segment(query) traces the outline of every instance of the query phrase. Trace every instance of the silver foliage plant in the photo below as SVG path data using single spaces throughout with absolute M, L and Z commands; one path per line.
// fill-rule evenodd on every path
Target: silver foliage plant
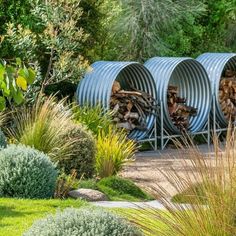
M 5 148 L 7 146 L 7 142 L 6 137 L 2 130 L 0 128 L 0 149 L 3 148 Z
M 136 227 L 127 222 L 123 219 L 111 213 L 105 211 L 101 209 L 86 208 L 78 209 L 68 208 L 61 212 L 58 211 L 55 215 L 50 215 L 43 219 L 35 222 L 29 230 L 22 235 L 25 236 L 68 236 L 119 236 L 141 236 L 142 234 Z
M 0 196 L 3 197 L 30 198 L 48 198 L 52 197 L 55 189 L 56 182 L 57 176 L 57 172 L 55 166 L 45 154 L 34 149 L 23 145 L 9 145 L 8 147 L 0 151 Z

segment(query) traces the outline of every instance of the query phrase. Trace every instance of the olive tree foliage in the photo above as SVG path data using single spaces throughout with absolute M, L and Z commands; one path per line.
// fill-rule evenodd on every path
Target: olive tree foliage
M 133 59 L 141 61 L 156 55 L 159 55 L 164 52 L 168 53 L 169 44 L 164 39 L 164 32 L 169 33 L 175 29 L 177 22 L 183 22 L 190 16 L 195 16 L 204 12 L 204 5 L 198 1 L 194 0 L 182 0 L 178 1 L 170 0 L 119 0 L 121 11 L 119 18 L 116 23 L 115 30 L 115 35 L 118 35 L 123 38 L 125 42 L 122 47 L 123 57 L 127 59 Z
M 37 94 L 38 90 L 43 91 L 47 85 L 69 80 L 73 83 L 77 83 L 82 74 L 88 66 L 88 62 L 81 54 L 83 43 L 87 40 L 88 36 L 78 24 L 82 14 L 82 9 L 80 6 L 80 1 L 72 0 L 46 0 L 42 1 L 36 1 L 32 8 L 31 14 L 35 17 L 38 30 L 41 29 L 36 32 L 22 25 L 16 25 L 9 23 L 7 33 L 4 38 L 12 45 L 16 55 L 26 60 L 33 62 L 38 65 L 39 70 L 37 83 L 32 94 Z

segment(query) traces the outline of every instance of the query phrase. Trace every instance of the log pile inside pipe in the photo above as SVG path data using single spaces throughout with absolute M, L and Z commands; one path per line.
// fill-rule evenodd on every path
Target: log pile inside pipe
M 189 123 L 189 118 L 192 116 L 196 116 L 197 114 L 197 109 L 186 105 L 186 99 L 178 96 L 178 87 L 176 86 L 169 85 L 168 88 L 167 95 L 168 107 L 169 113 L 173 123 L 178 129 L 182 131 L 186 131 L 188 129 Z
M 230 70 L 226 70 L 223 75 L 220 82 L 219 91 L 219 100 L 221 107 L 222 110 L 226 119 L 229 120 L 231 119 L 234 122 L 236 119 L 236 71 Z
M 112 93 L 110 103 L 110 107 L 112 111 L 113 116 L 113 120 L 117 125 L 117 127 L 123 128 L 129 131 L 135 129 L 142 130 L 146 130 L 147 126 L 146 121 L 148 115 L 152 113 L 156 109 L 155 102 L 154 98 L 150 95 L 142 91 L 137 90 L 132 87 L 132 91 L 123 90 L 119 82 L 115 81 L 112 88 Z

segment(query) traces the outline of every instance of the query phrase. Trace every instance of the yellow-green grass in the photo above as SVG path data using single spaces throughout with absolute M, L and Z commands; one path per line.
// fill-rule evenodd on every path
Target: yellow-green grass
M 149 230 L 146 229 L 150 226 L 151 226 L 151 228 L 161 229 L 162 233 L 168 230 L 168 226 L 162 222 L 163 221 L 159 218 L 153 218 L 153 212 L 157 212 L 157 210 L 162 217 L 168 216 L 169 218 L 170 214 L 169 215 L 168 211 L 162 210 L 158 210 L 150 208 L 126 209 L 128 208 L 115 208 L 110 210 L 112 211 L 112 212 L 121 216 L 127 219 L 131 222 L 134 223 L 135 221 L 135 225 L 140 228 L 145 236 L 156 236 L 155 232 L 153 232 Z M 147 228 L 143 227 L 143 224 L 144 220 Z
M 39 219 L 50 213 L 54 213 L 58 209 L 63 209 L 69 207 L 79 208 L 86 205 L 86 203 L 80 200 L 57 200 L 53 199 L 47 200 L 34 200 L 22 199 L 4 198 L 0 198 L 0 236 L 21 236 L 23 232 L 29 228 L 35 220 Z

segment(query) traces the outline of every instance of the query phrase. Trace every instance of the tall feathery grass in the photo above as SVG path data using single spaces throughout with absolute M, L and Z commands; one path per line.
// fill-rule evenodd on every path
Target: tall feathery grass
M 153 188 L 159 200 L 166 209 L 165 211 L 143 208 L 126 214 L 130 219 L 142 228 L 145 235 L 178 236 L 236 236 L 236 146 L 235 131 L 230 130 L 228 134 L 224 152 L 221 149 L 217 137 L 215 137 L 213 155 L 204 156 L 197 148 L 189 147 L 183 151 L 187 157 L 183 162 L 183 170 L 181 174 L 178 170 L 172 169 L 164 173 L 162 173 L 179 195 L 183 193 L 187 194 L 188 204 L 176 204 L 171 201 L 171 196 L 166 189 L 157 183 Z M 201 191 L 196 187 L 196 183 L 201 186 Z
M 114 129 L 114 127 L 110 126 L 108 132 L 103 130 L 100 131 L 97 138 L 97 146 L 96 163 L 95 165 L 98 176 L 102 178 L 111 176 L 116 174 L 121 171 L 125 164 L 133 160 L 135 152 L 137 147 L 134 141 L 127 139 L 127 133 L 123 130 Z
M 60 159 L 60 157 L 65 158 L 66 155 L 70 155 L 70 150 L 73 146 L 70 140 L 66 139 L 69 128 L 70 129 L 72 122 L 72 115 L 70 111 L 68 106 L 65 105 L 65 100 L 57 101 L 56 102 L 55 97 L 52 96 L 44 99 L 40 97 L 33 106 L 29 108 L 25 107 L 20 110 L 13 111 L 13 116 L 14 126 L 9 129 L 9 133 L 12 138 L 16 142 L 24 144 L 35 148 L 49 155 L 53 159 Z

